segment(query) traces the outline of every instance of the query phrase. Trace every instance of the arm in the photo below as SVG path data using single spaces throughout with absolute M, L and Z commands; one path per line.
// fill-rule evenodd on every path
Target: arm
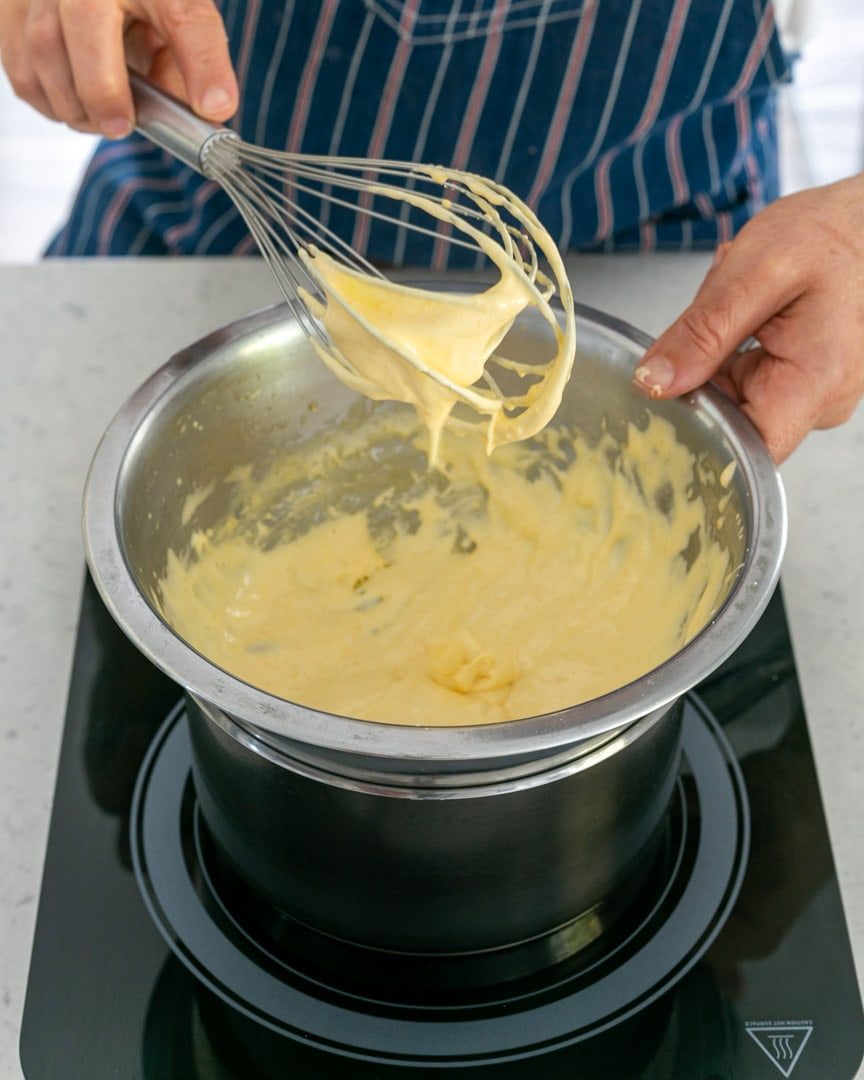
M 750 221 L 732 243 L 723 246 L 692 304 L 647 352 L 635 375 L 638 386 L 655 397 L 680 396 L 711 379 L 740 405 L 759 430 L 776 462 L 785 459 L 811 429 L 832 427 L 850 418 L 864 392 L 864 179 L 863 175 L 780 199 Z M 738 353 L 738 347 L 752 335 L 759 347 Z

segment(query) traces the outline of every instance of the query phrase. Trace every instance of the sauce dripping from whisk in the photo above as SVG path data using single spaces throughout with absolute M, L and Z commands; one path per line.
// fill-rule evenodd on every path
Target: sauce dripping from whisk
M 460 401 L 486 423 L 487 452 L 504 443 L 527 439 L 543 428 L 556 412 L 575 357 L 575 320 L 572 296 L 563 263 L 553 241 L 531 210 L 507 190 L 472 174 L 418 166 L 418 172 L 446 187 L 455 183 L 500 227 L 497 207 L 504 206 L 550 263 L 564 310 L 563 330 L 548 301 L 555 288 L 552 281 L 520 257 L 516 243 L 502 244 L 501 231 L 491 237 L 454 212 L 452 202 L 405 190 L 398 197 L 468 236 L 496 267 L 500 278 L 490 287 L 479 293 L 449 293 L 406 286 L 349 268 L 313 246 L 299 253 L 322 295 L 323 301 L 303 291 L 303 300 L 323 325 L 330 343 L 311 340 L 320 358 L 339 379 L 368 398 L 412 403 L 430 435 L 430 463 L 436 461 L 441 431 Z M 557 350 L 551 360 L 521 365 L 495 352 L 518 316 L 529 307 L 537 310 L 552 329 Z M 516 393 L 504 393 L 489 368 L 494 363 L 520 384 Z M 393 189 L 388 187 L 379 193 L 393 198 Z

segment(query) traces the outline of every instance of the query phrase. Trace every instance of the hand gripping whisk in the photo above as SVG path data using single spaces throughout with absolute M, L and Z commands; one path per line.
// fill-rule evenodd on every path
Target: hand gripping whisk
M 409 346 L 392 350 L 393 359 L 421 377 L 419 396 L 435 397 L 438 414 L 462 426 L 486 419 L 488 447 L 533 435 L 551 419 L 571 370 L 575 351 L 575 320 L 571 290 L 558 249 L 531 209 L 503 186 L 469 173 L 447 168 L 361 158 L 325 157 L 267 150 L 242 141 L 230 128 L 214 127 L 137 75 L 130 75 L 140 133 L 222 187 L 239 211 L 272 271 L 287 304 L 318 353 L 340 379 L 374 398 L 400 398 L 400 393 L 364 369 L 361 357 L 344 355 L 325 324 L 327 305 L 338 302 L 319 267 L 329 265 L 378 283 L 387 282 L 383 272 L 362 254 L 372 220 L 393 227 L 395 261 L 400 261 L 420 239 L 440 257 L 446 244 L 456 245 L 492 262 L 509 282 L 524 292 L 524 305 L 534 306 L 552 329 L 556 343 L 556 356 L 528 364 L 516 363 L 494 351 L 516 316 L 511 303 L 472 370 L 457 377 L 450 369 L 430 365 Z M 564 313 L 563 328 L 549 302 L 557 292 Z M 364 322 L 364 329 L 383 342 L 381 328 Z M 400 400 L 412 400 L 423 413 L 417 392 Z

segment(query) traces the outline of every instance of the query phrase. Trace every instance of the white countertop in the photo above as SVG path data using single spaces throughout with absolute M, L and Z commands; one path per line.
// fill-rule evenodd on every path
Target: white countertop
M 0 465 L 0 842 L 0 1078 L 21 1077 L 17 1047 L 84 567 L 78 514 L 88 458 L 112 415 L 135 387 L 175 351 L 221 325 L 279 298 L 266 268 L 257 260 L 168 260 L 52 262 L 26 268 L 0 267 Z M 858 793 L 864 790 L 864 560 L 864 408 L 851 422 L 829 433 L 814 433 L 783 469 L 790 510 L 790 538 L 782 575 L 798 668 L 859 976 L 864 972 L 864 846 L 859 838 L 864 821 Z M 703 256 L 595 256 L 574 261 L 572 277 L 577 298 L 657 334 L 677 314 L 694 292 L 709 261 Z

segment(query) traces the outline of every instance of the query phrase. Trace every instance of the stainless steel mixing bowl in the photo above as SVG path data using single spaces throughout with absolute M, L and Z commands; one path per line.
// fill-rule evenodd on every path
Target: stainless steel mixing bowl
M 628 423 L 644 424 L 650 411 L 667 417 L 700 460 L 692 482 L 737 570 L 722 608 L 700 634 L 658 668 L 607 695 L 552 714 L 486 726 L 424 728 L 384 725 L 327 714 L 259 691 L 212 664 L 177 636 L 159 616 L 151 600 L 169 548 L 184 550 L 193 531 L 219 520 L 229 503 L 226 477 L 237 464 L 256 462 L 258 468 L 315 433 L 344 421 L 359 401 L 317 362 L 303 334 L 282 308 L 249 316 L 178 354 L 152 376 L 120 410 L 95 453 L 84 496 L 84 528 L 88 563 L 105 603 L 136 646 L 189 692 L 195 777 L 204 816 L 216 840 L 246 880 L 291 915 L 326 932 L 380 948 L 447 952 L 494 948 L 558 928 L 632 881 L 636 865 L 660 832 L 677 765 L 680 728 L 678 700 L 740 645 L 766 605 L 778 577 L 786 530 L 785 502 L 777 471 L 752 426 L 729 401 L 710 387 L 672 402 L 650 402 L 631 386 L 632 371 L 650 339 L 595 310 L 578 309 L 578 360 L 558 416 L 596 438 L 604 428 L 623 438 Z M 506 338 L 505 351 L 515 359 L 530 359 L 548 347 L 540 322 L 526 319 Z M 188 494 L 216 485 L 192 523 L 183 517 Z M 729 507 L 719 505 L 724 489 L 699 477 L 718 476 L 734 462 Z M 650 612 L 633 614 L 650 634 Z

